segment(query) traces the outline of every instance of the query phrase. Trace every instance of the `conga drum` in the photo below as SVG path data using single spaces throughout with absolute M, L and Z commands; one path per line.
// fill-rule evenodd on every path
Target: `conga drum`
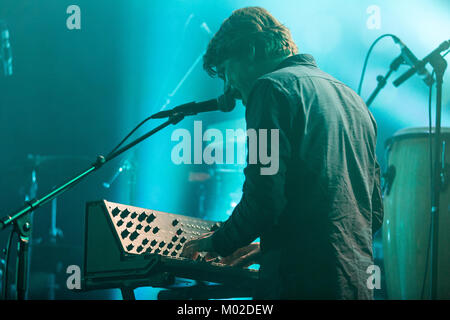
M 387 299 L 430 299 L 431 271 L 431 255 L 431 244 L 430 240 L 431 210 L 430 152 L 429 141 L 430 136 L 428 128 L 407 128 L 399 131 L 386 142 L 387 162 L 387 168 L 385 178 L 384 205 L 385 211 L 382 234 Z M 450 186 L 448 180 L 441 193 L 440 202 L 438 236 L 437 299 L 450 299 Z M 442 135 L 443 157 L 447 173 L 450 166 L 450 128 L 442 128 Z M 432 139 L 434 151 L 434 132 Z

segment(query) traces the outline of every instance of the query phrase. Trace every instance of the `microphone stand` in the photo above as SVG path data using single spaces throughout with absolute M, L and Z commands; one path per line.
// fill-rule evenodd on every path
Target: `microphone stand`
M 438 245 L 440 201 L 440 194 L 444 187 L 446 182 L 445 171 L 445 159 L 442 152 L 445 152 L 441 145 L 441 122 L 442 100 L 443 77 L 447 66 L 447 62 L 440 54 L 440 52 L 436 52 L 428 59 L 436 75 L 436 117 L 435 130 L 434 179 L 434 183 L 431 212 L 432 234 L 431 257 L 431 273 L 431 299 L 436 301 L 438 293 L 437 289 L 438 279 Z
M 32 226 L 30 218 L 31 213 L 43 205 L 51 201 L 58 196 L 67 191 L 82 180 L 108 162 L 147 138 L 166 127 L 172 124 L 176 124 L 184 119 L 185 114 L 181 113 L 177 113 L 169 116 L 167 121 L 130 143 L 104 157 L 100 155 L 90 167 L 74 177 L 38 199 L 34 199 L 26 202 L 25 206 L 11 214 L 0 219 L 0 231 L 11 225 L 15 226 L 13 230 L 18 235 L 19 241 L 17 256 L 18 256 L 17 275 L 17 296 L 18 300 L 25 300 L 28 283 L 28 262 L 29 242 Z
M 377 78 L 378 84 L 374 91 L 372 93 L 369 98 L 366 102 L 367 107 L 371 107 L 370 106 L 380 91 L 384 88 L 386 84 L 388 79 L 393 72 L 397 71 L 400 66 L 404 61 L 404 59 L 402 55 L 401 55 L 394 59 L 390 66 L 389 70 L 385 76 L 379 75 Z
M 436 75 L 436 114 L 434 144 L 434 164 L 432 181 L 434 181 L 433 186 L 431 202 L 431 278 L 430 295 L 432 300 L 436 300 L 438 293 L 437 289 L 438 279 L 438 252 L 439 230 L 440 194 L 443 190 L 446 183 L 445 162 L 444 156 L 446 151 L 442 148 L 441 129 L 442 97 L 443 80 L 447 65 L 447 61 L 441 56 L 441 52 L 448 49 L 450 45 L 450 41 L 444 41 L 440 46 L 427 56 L 423 60 L 419 62 L 419 66 L 425 66 L 428 62 L 432 66 Z M 367 101 L 367 107 L 371 104 L 378 93 L 386 84 L 387 77 L 389 77 L 393 70 L 396 70 L 402 62 L 403 58 L 400 55 L 391 65 L 390 69 L 385 77 L 380 76 L 377 78 L 378 82 L 378 86 Z M 394 81 L 394 86 L 398 87 L 421 68 L 415 66 Z M 432 82 L 428 84 L 428 86 L 433 86 Z
M 397 87 L 400 85 L 428 63 L 432 66 L 436 75 L 436 114 L 434 138 L 434 156 L 432 176 L 433 187 L 431 201 L 431 243 L 430 245 L 431 275 L 430 296 L 432 300 L 436 300 L 438 296 L 438 275 L 439 225 L 440 203 L 440 197 L 446 183 L 445 160 L 442 145 L 441 132 L 442 93 L 444 73 L 447 67 L 447 61 L 441 56 L 441 52 L 447 50 L 450 46 L 450 41 L 448 40 L 442 43 L 426 57 L 415 66 L 406 72 L 392 83 Z

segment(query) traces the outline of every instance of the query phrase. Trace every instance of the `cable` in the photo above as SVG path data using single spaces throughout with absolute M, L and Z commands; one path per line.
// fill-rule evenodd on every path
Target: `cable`
M 432 93 L 432 84 L 429 91 L 428 107 L 429 121 L 429 152 L 430 160 L 429 158 L 430 164 L 430 199 L 433 199 L 434 185 L 433 154 L 432 149 L 433 151 L 432 126 L 432 115 L 431 111 Z M 428 272 L 429 264 L 429 255 L 431 244 L 431 239 L 433 232 L 433 228 L 431 220 L 430 222 L 429 235 L 426 258 L 425 263 L 426 263 L 425 268 L 423 282 L 422 281 L 421 299 L 424 299 L 425 284 Z M 450 53 L 450 48 L 441 56 L 444 57 Z M 430 77 L 434 78 L 435 74 L 435 70 Z M 431 213 L 431 207 L 430 210 Z
M 366 70 L 367 64 L 368 64 L 368 60 L 372 51 L 375 46 L 381 39 L 389 36 L 390 37 L 395 41 L 398 41 L 399 39 L 398 37 L 392 34 L 383 34 L 383 35 L 379 37 L 373 42 L 368 51 L 366 55 L 363 67 L 361 76 L 358 87 L 358 92 L 357 90 L 358 95 L 361 95 L 361 91 L 364 78 Z
M 145 119 L 140 123 L 124 138 L 122 140 L 111 152 L 110 151 L 107 157 L 115 152 L 130 136 L 140 127 L 146 122 L 152 118 L 150 117 L 149 117 Z
M 431 108 L 432 96 L 432 91 L 433 85 L 430 85 L 429 93 L 428 98 L 428 111 L 429 117 L 428 121 L 429 139 L 429 150 L 430 172 L 430 199 L 432 199 L 434 190 L 433 167 L 433 154 L 432 149 L 433 151 L 432 127 L 432 112 Z M 421 294 L 421 299 L 424 299 L 425 284 L 428 272 L 429 262 L 429 256 L 431 243 L 432 227 L 432 223 L 430 222 L 428 242 L 425 264 L 424 278 L 423 278 Z M 431 77 L 434 78 L 434 70 Z M 431 207 L 430 210 L 431 213 Z
M 2 292 L 3 290 L 3 300 L 7 300 L 8 296 L 8 277 L 9 265 L 10 255 L 11 249 L 12 239 L 14 235 L 14 229 L 11 229 L 10 236 L 9 236 L 6 248 L 5 268 L 5 272 L 3 278 L 4 278 Z

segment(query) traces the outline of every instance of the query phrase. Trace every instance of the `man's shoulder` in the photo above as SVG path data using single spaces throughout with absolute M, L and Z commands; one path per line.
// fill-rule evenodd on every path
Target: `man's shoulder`
M 283 88 L 289 90 L 293 86 L 297 87 L 304 85 L 309 85 L 318 82 L 331 82 L 340 85 L 346 86 L 344 83 L 319 68 L 308 65 L 291 65 L 271 72 L 263 75 L 257 79 L 256 84 L 268 86 L 270 82 L 275 87 Z
M 313 87 L 317 88 L 317 82 L 333 82 L 344 87 L 348 87 L 345 84 L 323 71 L 316 67 L 312 67 L 307 65 L 294 65 L 281 68 L 265 74 L 258 78 L 253 85 L 250 96 L 264 96 L 268 94 L 280 94 L 287 97 L 290 96 L 297 96 L 314 91 Z

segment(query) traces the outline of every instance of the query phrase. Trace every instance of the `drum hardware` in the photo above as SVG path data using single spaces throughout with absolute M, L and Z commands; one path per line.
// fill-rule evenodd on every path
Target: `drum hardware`
M 28 294 L 27 285 L 29 281 L 33 281 L 32 271 L 29 266 L 33 266 L 34 249 L 41 245 L 44 239 L 36 236 L 34 225 L 33 211 L 21 223 L 14 227 L 13 231 L 20 233 L 17 260 L 17 270 L 20 273 L 16 275 L 16 280 L 18 284 L 16 287 L 16 293 L 21 299 L 25 299 Z M 57 170 L 57 165 L 63 163 L 66 165 L 71 161 L 84 162 L 88 157 L 84 156 L 58 155 L 27 154 L 26 159 L 20 166 L 26 168 L 28 179 L 27 186 L 23 187 L 24 193 L 23 195 L 26 203 L 33 207 L 36 203 L 37 192 L 42 181 L 38 177 L 39 172 L 43 170 L 43 167 L 50 166 L 53 171 Z M 56 227 L 57 209 L 57 198 L 55 197 L 51 202 L 50 223 L 48 243 L 55 246 L 59 245 L 58 240 L 62 238 L 63 234 L 62 230 Z M 2 276 L 5 286 L 3 294 L 5 299 L 9 290 L 7 277 L 9 273 L 8 266 L 10 262 L 6 261 L 5 271 Z M 56 287 L 54 280 L 55 273 L 49 272 L 49 297 L 54 296 Z
M 448 184 L 449 169 L 449 165 L 450 164 L 446 163 L 445 155 L 446 149 L 446 144 L 445 140 L 443 141 L 442 142 L 442 146 L 441 151 L 442 149 L 441 158 L 441 162 L 442 166 L 441 167 L 440 179 L 441 187 L 440 185 L 441 192 L 446 190 L 445 189 L 447 188 Z
M 392 75 L 393 72 L 397 71 L 401 64 L 404 63 L 404 59 L 402 54 L 393 60 L 388 71 L 385 76 L 379 75 L 377 77 L 377 86 L 372 93 L 366 102 L 367 107 L 371 107 L 370 106 L 380 91 L 384 88 L 387 83 L 388 78 Z
M 14 226 L 14 232 L 18 233 L 21 240 L 18 253 L 19 259 L 17 276 L 20 289 L 17 299 L 22 300 L 26 298 L 26 292 L 28 285 L 27 277 L 28 259 L 24 253 L 28 253 L 28 239 L 31 226 L 29 219 L 29 214 L 44 205 L 50 202 L 57 197 L 70 189 L 92 173 L 98 170 L 106 163 L 132 148 L 136 145 L 168 126 L 177 124 L 187 116 L 200 112 L 218 110 L 219 103 L 226 98 L 223 95 L 216 99 L 212 99 L 203 103 L 190 103 L 194 109 L 186 110 L 186 104 L 176 107 L 172 110 L 168 110 L 167 120 L 161 124 L 126 145 L 122 146 L 134 131 L 147 121 L 155 117 L 155 115 L 147 118 L 136 127 L 110 152 L 104 157 L 100 155 L 97 158 L 88 168 L 50 191 L 40 198 L 27 201 L 23 207 L 16 211 L 10 214 L 0 218 L 0 231 L 5 229 L 10 226 Z M 186 111 L 175 112 L 173 110 L 184 110 Z M 226 112 L 231 110 L 222 110 Z M 223 104 L 219 106 L 225 107 Z
M 433 224 L 432 230 L 431 257 L 431 297 L 434 301 L 438 296 L 438 271 L 439 263 L 438 258 L 439 246 L 439 227 L 441 197 L 440 183 L 438 183 L 441 177 L 441 168 L 439 168 L 439 158 L 442 138 L 441 131 L 442 94 L 444 74 L 447 67 L 447 61 L 442 57 L 440 53 L 448 49 L 450 45 L 450 41 L 445 41 L 436 49 L 421 61 L 422 66 L 429 62 L 436 76 L 436 99 L 435 142 L 435 160 L 434 187 L 432 201 L 431 223 Z M 408 76 L 405 72 L 405 77 L 396 80 L 406 80 Z M 417 71 L 412 68 L 411 75 Z
M 124 159 L 119 166 L 119 168 L 115 170 L 114 174 L 110 177 L 107 181 L 103 182 L 102 186 L 107 189 L 111 188 L 112 185 L 117 178 L 118 178 L 121 173 L 132 170 L 132 166 L 131 162 L 127 159 Z
M 26 295 L 28 284 L 27 270 L 28 268 L 28 240 L 31 227 L 29 219 L 29 215 L 37 209 L 51 201 L 74 186 L 90 174 L 99 169 L 105 164 L 149 137 L 168 126 L 176 124 L 184 119 L 185 114 L 179 114 L 175 116 L 170 116 L 168 120 L 150 131 L 119 149 L 124 140 L 111 152 L 106 157 L 98 156 L 95 162 L 88 168 L 79 174 L 68 180 L 64 183 L 53 189 L 40 198 L 26 202 L 24 206 L 18 210 L 10 214 L 5 216 L 0 219 L 0 231 L 5 229 L 10 226 L 14 226 L 13 230 L 18 234 L 20 240 L 18 250 L 18 265 L 17 272 L 18 294 L 17 296 L 20 301 L 26 299 Z
M 430 134 L 428 128 L 410 128 L 401 130 L 386 142 L 387 158 L 387 171 L 383 174 L 384 186 L 384 194 L 383 249 L 387 298 L 394 299 L 418 299 L 429 298 L 446 299 L 450 298 L 450 253 L 450 234 L 448 230 L 450 223 L 450 188 L 448 187 L 450 175 L 450 164 L 447 162 L 450 156 L 450 149 L 445 147 L 450 140 L 450 128 L 442 128 L 442 153 L 439 153 L 439 162 L 446 164 L 438 167 L 441 174 L 439 181 L 444 182 L 440 187 L 440 212 L 438 230 L 432 230 L 434 225 L 430 212 L 433 188 L 430 188 L 430 182 L 433 172 L 430 168 L 430 153 L 429 144 L 430 138 L 434 138 L 434 131 Z M 430 240 L 437 233 L 438 251 L 434 253 L 438 258 L 437 270 L 434 274 L 437 279 L 436 296 L 433 295 L 432 276 L 434 272 L 430 263 L 433 248 Z M 424 297 L 423 292 L 429 293 Z
M 443 167 L 441 175 L 441 192 L 442 192 L 446 191 L 449 185 L 450 173 L 450 163 L 446 163 Z
M 438 266 L 438 246 L 439 238 L 438 231 L 439 227 L 441 195 L 441 182 L 443 178 L 442 169 L 440 160 L 441 152 L 441 123 L 442 101 L 442 94 L 444 74 L 447 67 L 447 62 L 441 54 L 450 47 L 450 40 L 445 41 L 423 59 L 420 62 L 410 51 L 397 37 L 393 37 L 395 42 L 399 43 L 402 47 L 402 54 L 392 63 L 389 71 L 385 77 L 378 77 L 378 86 L 367 102 L 368 107 L 370 105 L 379 91 L 384 87 L 386 80 L 396 68 L 400 65 L 404 54 L 412 67 L 393 82 L 394 86 L 398 87 L 416 73 L 424 73 L 425 66 L 429 64 L 433 67 L 433 72 L 436 76 L 436 97 L 435 128 L 434 141 L 433 145 L 434 149 L 434 171 L 431 177 L 431 181 L 433 181 L 433 189 L 431 193 L 431 212 L 430 209 L 432 227 L 431 246 L 431 287 L 430 291 L 432 300 L 436 299 L 438 295 L 438 282 L 437 278 Z M 428 81 L 427 86 L 431 89 L 434 82 Z M 383 35 L 376 40 L 375 44 L 378 40 L 387 35 Z M 361 89 L 362 80 L 359 85 Z M 361 93 L 359 88 L 358 93 Z

